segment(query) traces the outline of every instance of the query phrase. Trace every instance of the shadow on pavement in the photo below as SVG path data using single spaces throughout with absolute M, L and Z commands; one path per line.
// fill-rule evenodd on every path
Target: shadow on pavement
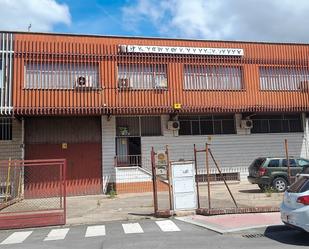
M 264 233 L 265 237 L 276 241 L 285 244 L 301 246 L 309 246 L 309 233 L 304 232 L 293 229 L 286 226 L 268 226 Z
M 251 189 L 247 190 L 239 190 L 240 193 L 261 193 L 263 192 L 259 189 Z
M 155 214 L 143 213 L 128 213 L 129 215 L 138 216 L 153 217 L 154 215 Z

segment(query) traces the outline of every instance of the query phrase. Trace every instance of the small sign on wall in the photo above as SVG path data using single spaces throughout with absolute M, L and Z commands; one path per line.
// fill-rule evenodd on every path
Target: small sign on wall
M 67 143 L 62 143 L 61 147 L 63 148 L 61 149 L 67 149 L 68 147 Z

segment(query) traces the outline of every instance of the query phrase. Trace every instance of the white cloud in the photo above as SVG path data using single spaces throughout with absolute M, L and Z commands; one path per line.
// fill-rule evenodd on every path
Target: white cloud
M 211 0 L 137 0 L 132 3 L 132 1 L 123 8 L 123 19 L 128 27 L 138 32 L 145 30 L 144 24 L 149 23 L 163 36 L 191 38 L 220 39 L 245 40 L 276 41 L 290 41 L 309 42 L 309 18 L 307 18 L 309 11 L 309 0 Z
M 64 4 L 60 4 L 55 0 L 0 0 L 0 30 L 27 31 L 27 27 L 31 22 L 31 31 L 39 31 L 43 32 L 52 31 L 54 25 L 59 24 L 71 25 L 71 18 L 68 6 Z

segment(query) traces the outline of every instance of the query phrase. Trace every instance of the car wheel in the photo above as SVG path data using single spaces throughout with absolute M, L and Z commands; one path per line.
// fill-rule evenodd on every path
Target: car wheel
M 258 183 L 258 187 L 263 191 L 265 190 L 266 186 L 267 185 L 259 184 Z
M 274 179 L 272 183 L 273 187 L 279 192 L 284 192 L 287 188 L 288 185 L 287 180 L 281 177 L 278 177 Z

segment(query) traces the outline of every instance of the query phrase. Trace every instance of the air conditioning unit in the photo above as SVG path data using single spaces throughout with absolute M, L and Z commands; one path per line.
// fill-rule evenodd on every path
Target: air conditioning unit
M 123 52 L 127 52 L 127 45 L 120 45 L 118 46 L 119 52 L 125 53 Z
M 163 77 L 157 77 L 156 76 L 155 81 L 154 87 L 158 89 L 166 89 L 167 87 L 167 78 Z
M 78 88 L 90 88 L 94 87 L 94 84 L 92 76 L 88 75 L 78 75 L 80 76 L 76 76 L 75 83 L 75 87 Z
M 249 119 L 244 119 L 242 120 L 241 121 L 241 128 L 249 129 L 253 128 L 253 121 Z
M 180 129 L 180 122 L 178 121 L 168 121 L 168 130 L 177 131 Z
M 131 83 L 129 78 L 119 78 L 118 81 L 118 87 L 122 89 L 127 89 L 132 88 Z

